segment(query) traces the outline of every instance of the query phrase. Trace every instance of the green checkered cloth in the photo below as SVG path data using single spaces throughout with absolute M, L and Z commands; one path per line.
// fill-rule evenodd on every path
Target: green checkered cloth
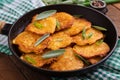
M 105 63 L 100 66 L 94 71 L 87 73 L 83 76 L 72 77 L 64 79 L 63 78 L 59 79 L 61 78 L 51 78 L 54 80 L 120 80 L 120 41 L 119 39 L 117 46 L 112 55 Z M 0 20 L 6 21 L 8 23 L 12 23 L 14 22 L 21 16 L 25 13 L 31 10 L 41 6 L 45 6 L 44 5 L 40 0 L 0 0 Z M 0 52 L 2 52 L 8 55 L 12 55 L 11 51 L 9 49 L 7 40 L 7 36 L 0 34 Z

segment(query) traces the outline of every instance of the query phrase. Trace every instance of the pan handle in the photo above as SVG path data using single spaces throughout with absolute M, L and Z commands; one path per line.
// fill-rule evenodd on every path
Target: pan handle
M 0 34 L 8 35 L 9 31 L 12 26 L 12 24 L 7 23 L 3 21 L 0 21 Z

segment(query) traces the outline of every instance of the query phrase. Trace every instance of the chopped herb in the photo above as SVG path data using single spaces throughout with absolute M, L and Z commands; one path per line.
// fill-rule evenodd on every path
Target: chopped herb
M 42 58 L 46 58 L 44 59 L 49 58 L 57 57 L 61 55 L 65 52 L 65 49 L 58 49 L 60 50 L 56 50 L 50 51 L 42 55 Z
M 92 31 L 91 33 L 89 33 L 87 37 L 88 39 L 92 37 L 93 35 Z
M 32 58 L 28 56 L 25 56 L 25 58 L 29 63 L 36 64 L 35 60 Z
M 50 10 L 42 12 L 39 14 L 38 15 L 36 18 L 36 20 L 40 20 L 48 17 L 56 13 L 58 11 L 54 10 Z
M 96 41 L 97 46 L 98 45 L 102 44 L 104 40 L 103 39 L 99 39 L 101 40 Z
M 92 26 L 93 28 L 103 31 L 107 31 L 107 29 L 103 27 L 97 26 Z
M 43 28 L 43 25 L 37 22 L 34 22 L 34 26 L 39 29 Z
M 60 23 L 57 19 L 56 21 L 56 27 L 59 31 L 60 27 Z
M 41 37 L 40 37 L 34 45 L 35 46 L 39 45 L 40 43 L 50 36 L 50 34 L 45 34 Z
M 91 63 L 87 60 L 81 56 L 75 53 L 76 58 L 77 57 L 85 63 L 85 64 L 90 65 Z
M 83 39 L 86 39 L 86 31 L 85 27 L 82 31 L 82 35 Z

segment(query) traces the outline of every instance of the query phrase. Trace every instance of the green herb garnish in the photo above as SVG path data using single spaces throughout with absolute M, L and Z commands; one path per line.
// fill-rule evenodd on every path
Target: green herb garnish
M 57 19 L 56 21 L 56 27 L 59 31 L 60 27 L 60 23 Z
M 48 17 L 56 13 L 58 11 L 54 10 L 50 10 L 42 12 L 39 14 L 38 15 L 36 18 L 36 20 L 40 20 Z
M 65 52 L 65 49 L 58 49 L 60 50 L 56 50 L 50 51 L 42 55 L 42 58 L 46 58 L 44 59 L 49 58 L 57 57 L 61 55 Z
M 50 36 L 50 34 L 45 34 L 41 37 L 40 37 L 34 45 L 35 46 L 39 45 L 40 43 Z
M 88 39 L 92 37 L 93 35 L 92 31 L 91 33 L 89 33 L 87 37 Z
M 83 39 L 86 39 L 86 31 L 85 27 L 82 31 L 82 35 Z
M 25 56 L 25 58 L 29 63 L 36 64 L 36 61 L 32 58 L 28 56 Z
M 107 31 L 107 29 L 103 27 L 97 26 L 92 26 L 93 28 L 103 31 Z
M 97 46 L 98 45 L 102 44 L 104 40 L 103 39 L 99 39 L 101 40 L 96 41 Z
M 81 56 L 75 53 L 76 58 L 77 57 L 85 63 L 85 64 L 90 65 L 91 63 L 87 60 Z
M 34 22 L 34 26 L 39 29 L 43 28 L 43 25 L 37 22 Z

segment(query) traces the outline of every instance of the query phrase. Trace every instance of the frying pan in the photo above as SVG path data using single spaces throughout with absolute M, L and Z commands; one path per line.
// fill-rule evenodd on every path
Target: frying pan
M 94 71 L 92 70 L 98 67 L 97 66 L 101 65 L 104 62 L 111 56 L 113 51 L 115 48 L 117 43 L 118 37 L 117 31 L 114 25 L 111 20 L 102 13 L 98 11 L 91 8 L 75 5 L 65 4 L 60 4 L 58 5 L 51 5 L 38 8 L 31 11 L 25 14 L 16 21 L 12 26 L 9 31 L 8 36 L 8 41 L 10 49 L 14 55 L 15 55 L 18 60 L 30 69 L 37 71 L 40 73 L 41 73 L 48 76 L 64 77 L 69 76 L 75 76 L 84 74 L 90 71 Z M 89 66 L 82 69 L 67 71 L 57 71 L 49 70 L 41 68 L 38 68 L 31 65 L 25 62 L 20 59 L 21 53 L 16 45 L 13 45 L 12 42 L 15 37 L 24 30 L 26 26 L 30 23 L 33 16 L 40 13 L 41 12 L 48 10 L 52 10 L 50 9 L 54 10 L 53 9 L 58 11 L 59 12 L 66 12 L 71 14 L 72 15 L 81 15 L 88 20 L 94 25 L 97 25 L 105 27 L 107 30 L 107 32 L 104 32 L 105 36 L 106 34 L 105 41 L 110 47 L 110 51 L 109 51 L 107 56 L 97 63 Z

